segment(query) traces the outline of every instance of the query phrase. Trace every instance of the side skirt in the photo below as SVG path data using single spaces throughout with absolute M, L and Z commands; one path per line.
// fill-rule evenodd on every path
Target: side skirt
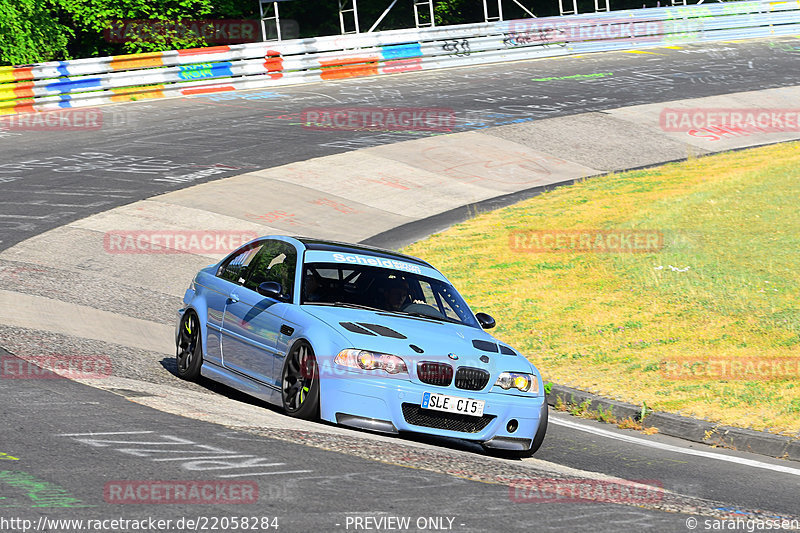
M 201 375 L 209 379 L 223 384 L 244 393 L 260 399 L 277 406 L 282 407 L 281 391 L 276 387 L 253 379 L 247 376 L 229 369 L 224 368 L 204 360 L 201 369 Z

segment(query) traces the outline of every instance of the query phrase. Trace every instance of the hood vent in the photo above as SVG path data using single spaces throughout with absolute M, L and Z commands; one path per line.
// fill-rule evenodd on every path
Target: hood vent
M 376 334 L 360 326 L 350 322 L 340 322 L 339 324 L 344 328 L 349 331 L 355 333 L 373 336 L 376 336 Z
M 500 351 L 500 353 L 506 355 L 517 356 L 517 354 L 514 350 L 509 347 L 503 345 L 499 345 Z
M 368 329 L 372 331 L 381 336 L 399 339 L 407 339 L 406 336 L 388 327 L 376 324 L 364 323 L 358 323 L 358 325 Z
M 498 348 L 497 344 L 483 340 L 476 339 L 472 341 L 473 346 L 477 349 L 483 351 L 496 353 L 498 352 Z
M 407 337 L 392 329 L 381 325 L 366 323 L 339 322 L 339 324 L 348 331 L 355 333 L 372 336 L 381 336 L 399 339 L 407 339 Z

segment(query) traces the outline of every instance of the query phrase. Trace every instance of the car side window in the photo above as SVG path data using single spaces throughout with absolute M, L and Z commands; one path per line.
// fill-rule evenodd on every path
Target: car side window
M 275 240 L 268 240 L 263 243 L 262 248 L 253 261 L 245 286 L 254 291 L 262 283 L 270 281 L 281 283 L 282 295 L 286 300 L 292 300 L 297 260 L 297 253 L 295 247 L 289 243 Z
M 249 267 L 261 248 L 260 243 L 245 249 L 237 253 L 218 269 L 217 276 L 227 281 L 240 285 L 244 284 L 249 272 Z
M 443 293 L 440 298 L 440 296 L 436 294 L 434 289 L 428 281 L 421 281 L 419 284 L 425 301 L 418 302 L 426 304 L 438 309 L 445 317 L 457 320 L 461 320 L 461 317 L 453 309 Z
M 454 298 L 449 289 L 443 283 L 437 293 L 437 300 L 439 301 L 441 310 L 448 318 L 452 318 L 458 320 L 467 320 L 468 314 L 465 308 L 460 307 L 456 298 Z

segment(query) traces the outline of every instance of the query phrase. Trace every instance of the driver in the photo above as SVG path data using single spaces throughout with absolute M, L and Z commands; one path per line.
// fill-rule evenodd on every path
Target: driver
M 387 281 L 385 288 L 385 305 L 387 310 L 398 311 L 402 310 L 409 302 L 409 286 L 404 278 L 391 277 Z

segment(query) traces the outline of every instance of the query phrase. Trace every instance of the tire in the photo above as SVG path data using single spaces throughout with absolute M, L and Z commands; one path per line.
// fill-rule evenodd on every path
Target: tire
M 176 344 L 176 353 L 177 375 L 183 379 L 191 381 L 196 381 L 199 377 L 203 359 L 200 324 L 197 316 L 193 311 L 188 311 L 184 315 L 180 323 L 179 335 Z
M 292 417 L 309 420 L 319 418 L 319 394 L 320 390 L 319 377 L 319 370 L 313 350 L 309 343 L 305 341 L 299 341 L 293 346 L 285 360 L 281 376 L 281 395 L 283 407 L 286 413 Z

